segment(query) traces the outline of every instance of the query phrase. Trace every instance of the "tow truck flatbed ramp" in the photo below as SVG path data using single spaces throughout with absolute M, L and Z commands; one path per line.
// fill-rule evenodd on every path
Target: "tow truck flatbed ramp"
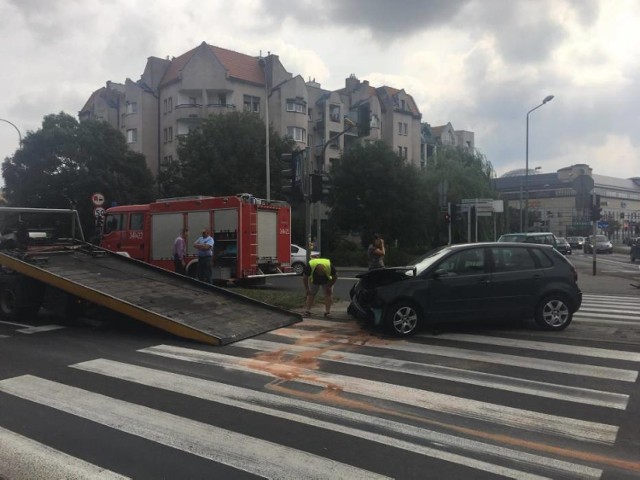
M 206 284 L 88 244 L 64 249 L 32 251 L 24 253 L 0 252 L 0 264 L 22 274 L 80 298 L 182 337 L 214 345 L 224 345 L 302 321 L 300 315 L 215 286 Z

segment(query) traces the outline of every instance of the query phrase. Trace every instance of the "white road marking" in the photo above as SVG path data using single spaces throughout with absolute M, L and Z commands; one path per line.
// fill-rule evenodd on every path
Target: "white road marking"
M 311 478 L 343 479 L 347 480 L 388 478 L 371 472 L 305 452 L 182 417 L 40 378 L 28 375 L 0 381 L 0 391 L 72 414 L 129 434 L 134 435 L 256 475 L 272 478 L 290 479 Z
M 322 387 L 330 386 L 335 389 L 380 400 L 404 404 L 420 408 L 537 432 L 597 443 L 614 444 L 618 430 L 617 426 L 563 417 L 494 404 L 387 383 L 306 369 L 293 365 L 262 361 L 254 359 L 247 360 L 219 353 L 195 350 L 165 345 L 160 345 L 139 350 L 141 352 L 197 363 L 214 365 L 245 372 L 281 379 L 288 373 L 291 381 Z
M 603 378 L 634 383 L 638 377 L 638 372 L 633 370 L 621 369 L 598 366 L 581 363 L 560 362 L 541 358 L 536 358 L 470 350 L 461 348 L 438 346 L 440 345 L 414 343 L 398 340 L 386 344 L 378 343 L 370 347 L 388 350 L 449 357 L 509 366 L 591 377 Z M 317 334 L 310 332 L 306 332 L 299 329 L 283 328 L 268 333 L 272 334 L 297 338 L 311 338 Z M 341 339 L 337 337 L 334 341 L 341 343 L 350 343 L 351 339 L 347 337 Z
M 55 478 L 81 480 L 122 480 L 127 478 L 111 471 L 81 460 L 4 428 L 0 427 L 0 478 L 15 480 L 43 480 Z
M 22 329 L 17 330 L 17 332 L 25 334 L 29 334 L 38 333 L 56 330 L 65 328 L 64 326 L 56 325 L 45 325 L 41 326 L 34 326 Z
M 542 397 L 623 410 L 627 407 L 629 395 L 621 394 L 535 381 L 450 367 L 431 365 L 385 357 L 379 357 L 363 355 L 348 352 L 342 351 L 329 351 L 317 356 L 322 360 L 383 370 L 440 379 Z M 310 352 L 319 348 L 312 346 L 284 345 L 285 344 L 252 339 L 247 339 L 235 345 L 266 351 L 289 351 L 299 353 Z
M 462 450 L 477 455 L 489 455 L 544 469 L 553 469 L 556 477 L 599 478 L 602 472 L 588 467 L 459 437 L 385 419 L 298 399 L 253 390 L 226 384 L 103 359 L 98 359 L 74 365 L 71 367 L 103 375 L 166 390 L 271 416 L 353 436 L 392 447 L 497 474 L 517 478 L 531 478 L 535 475 L 480 461 L 447 450 Z M 436 449 L 421 445 L 417 442 L 428 443 L 447 447 L 445 449 Z M 398 435 L 412 440 L 416 443 L 397 439 Z M 312 416 L 318 416 L 325 420 L 317 419 Z

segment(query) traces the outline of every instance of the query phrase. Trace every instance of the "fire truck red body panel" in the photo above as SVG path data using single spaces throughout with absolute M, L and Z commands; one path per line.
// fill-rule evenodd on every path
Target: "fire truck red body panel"
M 216 197 L 194 197 L 159 200 L 151 204 L 110 207 L 106 212 L 103 224 L 102 247 L 112 251 L 125 253 L 131 257 L 173 271 L 173 243 L 183 228 L 188 228 L 187 249 L 187 271 L 190 276 L 195 276 L 197 252 L 192 245 L 206 227 L 214 238 L 214 280 L 235 280 L 262 276 L 266 274 L 290 272 L 291 212 L 288 203 L 277 201 L 269 202 L 244 194 L 239 196 Z

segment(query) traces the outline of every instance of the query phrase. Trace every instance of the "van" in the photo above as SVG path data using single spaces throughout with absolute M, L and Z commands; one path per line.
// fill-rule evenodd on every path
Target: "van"
M 505 234 L 498 238 L 498 242 L 519 242 L 539 244 L 547 244 L 556 247 L 558 246 L 557 239 L 553 233 L 549 232 L 530 232 L 526 233 L 515 233 Z

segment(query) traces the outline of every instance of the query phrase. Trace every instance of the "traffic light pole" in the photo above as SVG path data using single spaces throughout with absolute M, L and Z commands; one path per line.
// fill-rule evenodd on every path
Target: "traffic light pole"
M 596 258 L 597 244 L 596 240 L 597 224 L 598 220 L 593 217 L 593 225 L 592 229 L 593 239 L 593 250 L 592 255 L 593 261 L 592 260 L 593 267 L 593 276 L 596 276 Z M 596 195 L 594 190 L 592 197 L 593 198 L 592 205 L 592 211 L 595 211 L 596 207 Z
M 311 205 L 310 170 L 311 148 L 307 147 L 305 150 L 305 157 L 302 163 L 302 172 L 303 192 L 305 204 L 305 232 L 307 240 L 306 249 L 306 262 L 309 263 L 311 252 Z
M 451 223 L 452 225 L 452 219 L 451 214 L 452 216 L 451 202 L 448 202 L 447 207 L 449 221 L 448 224 L 448 245 L 452 245 L 452 228 Z

